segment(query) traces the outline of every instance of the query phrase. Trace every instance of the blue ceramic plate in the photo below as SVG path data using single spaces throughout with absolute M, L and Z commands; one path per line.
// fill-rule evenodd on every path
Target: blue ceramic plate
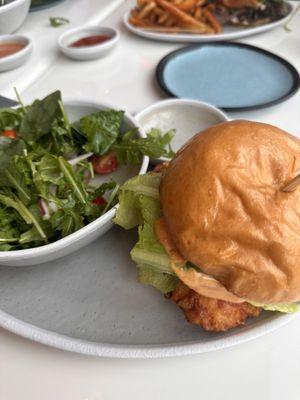
M 52 7 L 64 1 L 65 0 L 36 0 L 36 2 L 31 2 L 33 3 L 30 8 L 30 11 L 36 11 L 46 9 L 50 7 Z
M 265 50 L 252 46 L 239 43 L 222 42 L 218 43 L 208 43 L 197 46 L 189 46 L 171 53 L 164 58 L 159 64 L 156 72 L 158 81 L 163 90 L 173 97 L 196 99 L 207 102 L 228 111 L 250 110 L 267 107 L 280 103 L 296 93 L 300 85 L 300 79 L 299 74 L 295 68 L 285 60 Z

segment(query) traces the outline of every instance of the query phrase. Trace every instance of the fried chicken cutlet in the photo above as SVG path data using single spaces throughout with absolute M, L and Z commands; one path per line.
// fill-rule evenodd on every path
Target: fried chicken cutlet
M 190 323 L 202 326 L 205 330 L 218 332 L 221 331 L 226 331 L 232 328 L 245 324 L 247 318 L 256 317 L 260 314 L 261 309 L 246 302 L 240 303 L 233 303 L 226 301 L 205 297 L 200 295 L 184 284 L 180 282 L 170 296 L 170 299 L 180 307 L 184 311 L 186 318 Z

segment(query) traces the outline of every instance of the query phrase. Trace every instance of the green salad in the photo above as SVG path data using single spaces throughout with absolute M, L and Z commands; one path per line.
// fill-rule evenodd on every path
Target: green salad
M 126 132 L 122 131 L 124 112 L 117 110 L 100 111 L 84 116 L 78 121 L 71 123 L 64 108 L 60 92 L 56 91 L 41 100 L 36 100 L 27 107 L 20 100 L 20 107 L 13 109 L 0 109 L 0 251 L 24 249 L 43 245 L 55 241 L 72 233 L 98 218 L 114 206 L 118 200 L 119 185 L 110 178 L 110 174 L 125 164 L 140 165 L 143 156 L 158 157 L 172 157 L 170 142 L 173 136 L 173 131 L 162 135 L 159 130 L 152 130 L 145 139 L 138 137 L 136 128 Z M 107 181 L 98 186 L 93 183 L 94 174 L 107 175 Z

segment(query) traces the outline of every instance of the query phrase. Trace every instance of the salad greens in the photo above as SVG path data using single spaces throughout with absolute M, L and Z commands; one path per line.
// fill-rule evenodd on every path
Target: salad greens
M 139 176 L 130 179 L 121 186 L 119 197 L 119 205 L 114 222 L 127 230 L 138 226 L 138 241 L 131 251 L 131 258 L 136 264 L 139 271 L 139 282 L 146 284 L 151 285 L 164 293 L 174 290 L 179 281 L 175 274 L 171 268 L 171 261 L 164 248 L 156 238 L 154 230 L 154 221 L 162 216 L 162 212 L 159 197 L 159 188 L 161 177 L 161 173 L 150 173 Z M 284 313 L 291 313 L 299 311 L 300 307 L 297 303 L 264 305 L 251 302 L 254 306 L 260 307 L 268 311 L 276 311 Z M 188 262 L 183 268 L 197 268 Z
M 69 19 L 62 17 L 49 17 L 49 21 L 51 26 L 54 27 L 61 27 L 59 26 L 65 25 L 70 23 Z
M 149 173 L 145 175 L 135 177 L 129 180 L 121 187 L 119 198 L 120 204 L 115 217 L 114 222 L 126 229 L 130 229 L 138 225 L 139 240 L 131 251 L 131 257 L 137 265 L 139 272 L 139 281 L 142 283 L 152 285 L 164 293 L 172 291 L 176 286 L 179 281 L 171 269 L 171 265 L 169 257 L 165 251 L 164 247 L 160 244 L 155 235 L 153 226 L 156 219 L 161 217 L 162 213 L 159 198 L 159 186 L 161 178 L 161 174 L 157 173 Z
M 83 117 L 75 123 L 70 122 L 63 105 L 60 92 L 56 91 L 41 100 L 36 100 L 30 105 L 25 107 L 20 100 L 20 107 L 16 109 L 0 109 L 0 251 L 23 249 L 38 246 L 55 241 L 72 233 L 98 218 L 115 205 L 118 200 L 119 185 L 108 177 L 106 182 L 97 186 L 93 180 L 94 171 L 104 174 L 112 172 L 121 164 L 139 164 L 144 155 L 171 156 L 172 152 L 169 146 L 173 133 L 163 135 L 157 131 L 151 132 L 148 138 L 138 138 L 136 129 L 123 133 L 124 112 L 113 110 L 100 111 Z M 108 164 L 99 172 L 94 165 L 94 159 L 101 164 L 104 158 Z M 109 166 L 113 160 L 114 169 Z

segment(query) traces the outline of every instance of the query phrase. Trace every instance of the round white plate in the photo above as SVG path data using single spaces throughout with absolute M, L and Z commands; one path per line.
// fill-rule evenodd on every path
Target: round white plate
M 142 358 L 177 356 L 200 353 L 221 349 L 247 341 L 272 331 L 293 319 L 296 315 L 282 315 L 274 313 L 263 313 L 259 318 L 251 320 L 246 326 L 224 333 L 215 334 L 204 331 L 199 327 L 188 324 L 179 308 L 164 298 L 162 294 L 150 287 L 137 283 L 137 269 L 130 260 L 129 253 L 136 239 L 136 232 L 132 231 L 128 232 L 116 227 L 105 235 L 81 250 L 55 262 L 47 263 L 37 267 L 16 268 L 10 267 L 0 267 L 0 326 L 25 337 L 47 345 L 66 350 L 85 354 L 109 357 Z
M 277 21 L 256 27 L 248 28 L 235 27 L 229 26 L 225 26 L 223 32 L 219 34 L 208 35 L 200 34 L 174 34 L 154 32 L 133 26 L 129 22 L 130 11 L 125 14 L 123 18 L 123 21 L 128 30 L 137 35 L 143 37 L 150 39 L 161 41 L 178 42 L 194 42 L 198 43 L 203 42 L 212 42 L 229 40 L 238 39 L 258 34 L 275 28 L 284 25 L 290 18 L 292 13 L 295 6 L 290 4 L 289 3 L 290 11 L 287 16 Z

